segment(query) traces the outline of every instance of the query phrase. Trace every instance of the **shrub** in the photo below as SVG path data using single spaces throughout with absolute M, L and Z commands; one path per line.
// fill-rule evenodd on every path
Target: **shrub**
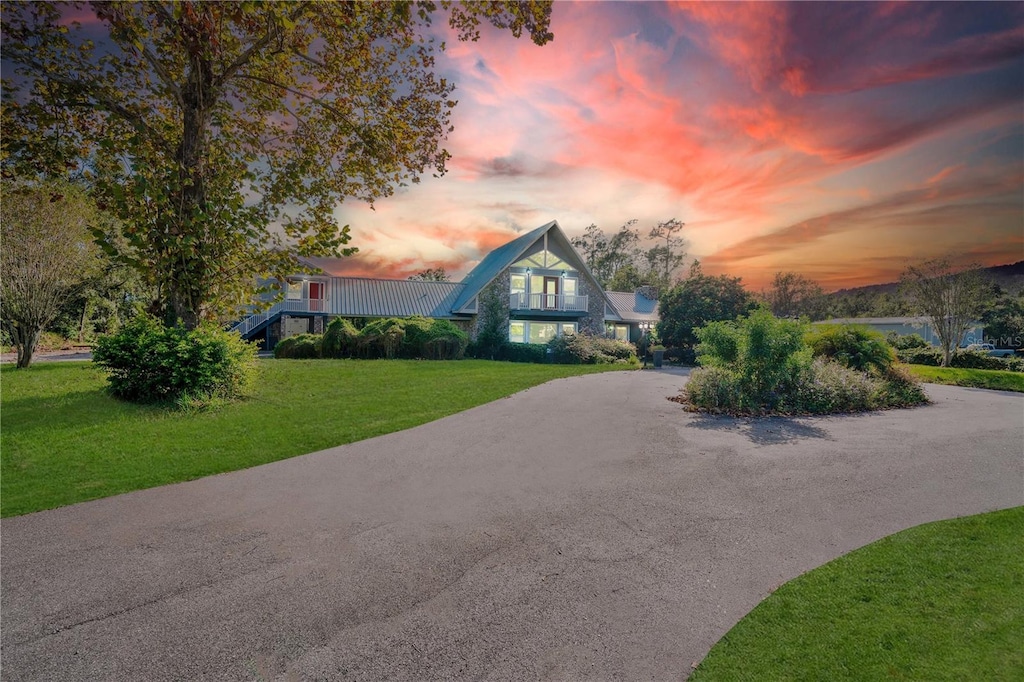
M 950 358 L 950 367 L 968 369 L 989 369 L 1024 372 L 1024 358 L 1011 357 L 1003 358 L 990 355 L 983 351 L 976 351 L 956 350 Z M 941 351 L 933 347 L 897 351 L 898 359 L 904 363 L 931 366 L 940 366 L 942 359 Z
M 928 401 L 919 385 L 910 375 L 892 365 L 891 350 L 875 335 L 828 330 L 819 336 L 815 333 L 807 336 L 821 339 L 819 358 L 812 358 L 811 349 L 804 344 L 805 326 L 801 323 L 774 318 L 767 310 L 759 310 L 734 322 L 714 322 L 698 330 L 698 353 L 704 367 L 693 370 L 682 397 L 692 406 L 704 410 L 734 414 L 797 413 L 824 414 L 920 404 Z M 878 352 L 879 343 L 885 349 L 884 355 Z
M 93 352 L 93 362 L 107 371 L 110 391 L 118 399 L 142 403 L 170 403 L 178 401 L 200 401 L 210 398 L 233 399 L 244 395 L 256 376 L 256 347 L 242 340 L 239 335 L 213 326 L 203 326 L 188 332 L 182 327 L 164 327 L 151 317 L 138 316 L 114 334 L 99 337 Z
M 274 347 L 274 357 L 280 359 L 316 359 L 322 357 L 322 348 L 323 336 L 314 334 L 300 334 L 283 340 Z
M 555 337 L 548 342 L 547 347 L 552 351 L 552 361 L 561 364 L 609 364 L 617 362 L 636 362 L 635 346 L 627 342 L 579 333 L 580 334 L 563 334 Z
M 702 365 L 727 369 L 736 373 L 739 383 L 739 409 L 753 411 L 776 408 L 786 394 L 792 392 L 801 372 L 810 364 L 811 356 L 803 341 L 805 325 L 799 322 L 774 318 L 770 311 L 760 308 L 747 317 L 734 321 L 714 322 L 696 331 L 700 343 L 697 350 Z
M 886 340 L 891 346 L 897 350 L 908 350 L 918 348 L 929 348 L 930 344 L 918 334 L 901 335 L 894 331 L 890 331 L 886 336 Z
M 805 335 L 805 340 L 815 357 L 829 358 L 848 368 L 862 372 L 871 371 L 881 374 L 891 367 L 896 358 L 895 353 L 880 333 L 863 326 L 851 325 L 812 325 L 811 330 Z
M 360 331 L 357 342 L 359 356 L 366 358 L 383 358 L 392 359 L 398 356 L 406 336 L 406 325 L 404 320 L 393 318 L 377 319 L 370 322 Z
M 685 397 L 694 405 L 703 409 L 714 412 L 726 411 L 731 413 L 740 402 L 740 394 L 739 379 L 736 373 L 721 367 L 698 368 L 692 372 L 684 390 Z
M 894 365 L 887 370 L 881 377 L 881 384 L 874 398 L 875 404 L 879 407 L 906 407 L 923 404 L 930 402 L 917 379 L 905 368 Z
M 421 341 L 417 350 L 417 356 L 425 359 L 444 360 L 455 360 L 464 357 L 468 342 L 468 335 L 451 321 L 442 319 L 430 320 L 430 325 Z
M 325 331 L 322 342 L 322 356 L 328 358 L 346 358 L 353 357 L 356 353 L 358 348 L 357 343 L 359 332 L 350 319 L 336 318 L 330 323 Z
M 790 411 L 818 414 L 861 411 L 871 409 L 875 406 L 873 398 L 879 389 L 880 383 L 872 380 L 865 372 L 852 369 L 836 361 L 823 357 L 818 357 L 813 362 L 806 373 L 798 383 L 797 388 L 789 405 Z
M 942 359 L 942 355 L 940 351 L 933 347 L 929 346 L 926 348 L 913 348 L 897 351 L 898 360 L 909 364 L 913 364 L 933 366 L 940 366 Z
M 512 362 L 541 363 L 548 363 L 548 346 L 544 344 L 520 343 L 505 343 L 499 347 L 495 357 L 500 360 L 504 360 Z

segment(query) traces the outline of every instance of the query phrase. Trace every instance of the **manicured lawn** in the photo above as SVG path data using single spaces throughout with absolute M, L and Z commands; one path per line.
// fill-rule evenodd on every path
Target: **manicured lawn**
M 1021 553 L 1021 539 L 1024 535 L 1024 506 L 997 512 L 919 526 L 875 542 L 790 581 L 756 607 L 715 645 L 690 679 L 698 682 L 748 680 L 1024 680 L 1024 564 Z
M 25 371 L 3 366 L 0 400 L 0 516 L 11 516 L 266 463 L 419 425 L 505 396 L 552 379 L 607 370 L 610 366 L 533 365 L 469 360 L 451 362 L 423 361 L 276 360 L 263 362 L 260 387 L 255 398 L 210 412 L 189 414 L 121 403 L 104 394 L 105 376 L 89 363 L 41 363 Z
M 998 370 L 948 368 L 920 365 L 907 365 L 908 369 L 918 378 L 924 382 L 990 389 L 1024 392 L 1024 373 Z

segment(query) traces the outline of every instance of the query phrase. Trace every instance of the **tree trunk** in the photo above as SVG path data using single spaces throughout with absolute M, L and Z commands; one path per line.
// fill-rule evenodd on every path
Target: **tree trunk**
M 37 327 L 25 328 L 20 326 L 10 325 L 10 331 L 17 353 L 17 361 L 16 366 L 19 368 L 27 368 L 31 363 L 41 333 L 41 329 Z

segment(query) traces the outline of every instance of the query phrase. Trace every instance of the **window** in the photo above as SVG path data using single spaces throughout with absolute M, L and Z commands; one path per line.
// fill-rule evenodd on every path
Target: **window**
M 529 322 L 529 337 L 530 343 L 536 343 L 541 344 L 546 343 L 556 335 L 557 323 L 535 322 Z
M 543 344 L 547 342 L 558 334 L 577 333 L 577 323 L 573 322 L 568 323 L 560 322 L 530 321 L 509 321 L 509 341 L 515 343 L 522 343 L 526 342 Z
M 511 293 L 526 293 L 526 276 L 522 274 L 511 274 L 510 278 L 511 282 Z
M 628 325 L 616 324 L 606 324 L 606 333 L 610 336 L 618 340 L 625 341 L 629 341 L 629 329 Z
M 287 281 L 286 298 L 290 300 L 297 300 L 302 298 L 303 283 L 300 281 Z

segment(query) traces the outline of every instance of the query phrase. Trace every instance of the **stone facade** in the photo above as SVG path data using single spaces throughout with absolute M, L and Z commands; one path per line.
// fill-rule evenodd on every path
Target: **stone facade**
M 510 316 L 509 306 L 510 300 L 510 271 L 507 267 L 488 285 L 481 291 L 477 298 L 477 313 L 470 322 L 470 339 L 475 341 L 478 337 L 485 313 L 483 301 L 492 295 L 496 295 L 500 305 L 500 312 L 499 316 L 502 320 L 502 327 L 507 333 Z
M 588 313 L 585 317 L 581 317 L 578 322 L 578 328 L 581 333 L 603 336 L 605 332 L 604 316 L 605 312 L 605 301 L 603 296 L 591 283 L 581 276 L 577 285 L 580 295 L 588 295 Z

